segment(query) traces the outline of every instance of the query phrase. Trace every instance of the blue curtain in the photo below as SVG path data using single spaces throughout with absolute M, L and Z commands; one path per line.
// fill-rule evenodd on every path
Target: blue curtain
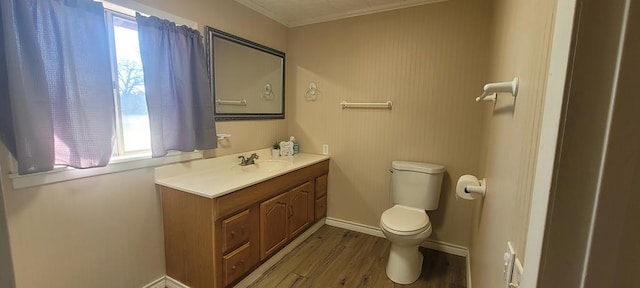
M 3 94 L 0 98 L 1 113 L 0 138 L 17 160 L 20 175 L 52 170 L 55 165 L 66 165 L 78 168 L 85 168 L 107 165 L 113 151 L 114 135 L 113 123 L 115 115 L 109 57 L 108 39 L 102 4 L 88 0 L 1 0 L 0 5 L 2 17 L 2 39 L 4 44 L 0 72 L 6 72 L 0 81 Z
M 138 31 L 145 82 L 145 91 L 147 99 L 151 133 L 152 157 L 164 156 L 170 150 L 188 151 L 210 149 L 217 148 L 217 142 L 213 111 L 213 103 L 209 83 L 203 44 L 199 31 L 154 17 L 145 17 L 137 14 Z

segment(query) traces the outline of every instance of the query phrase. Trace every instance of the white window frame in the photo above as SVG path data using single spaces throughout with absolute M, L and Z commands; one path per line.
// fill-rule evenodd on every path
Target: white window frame
M 112 157 L 108 165 L 104 167 L 98 167 L 87 169 L 80 169 L 64 166 L 56 166 L 53 171 L 23 175 L 18 174 L 18 164 L 14 157 L 9 153 L 10 172 L 9 177 L 11 180 L 14 189 L 18 189 L 43 185 L 77 179 L 114 173 L 163 165 L 173 163 L 195 160 L 204 158 L 202 152 L 197 150 L 193 152 L 180 152 L 174 151 L 163 157 L 155 158 L 151 158 L 151 152 L 137 154 L 125 155 L 121 155 Z M 136 12 L 146 16 L 151 15 L 174 22 L 179 25 L 185 25 L 197 30 L 199 25 L 195 22 L 130 0 L 110 0 L 108 1 L 95 1 L 103 3 L 104 8 L 135 17 Z
M 157 17 L 171 21 L 179 25 L 185 25 L 197 30 L 198 28 L 198 23 L 194 21 L 177 16 L 139 3 L 134 1 L 128 0 L 110 0 L 106 1 L 95 1 L 98 2 L 102 2 L 105 9 L 109 9 L 115 11 L 131 16 L 135 17 L 136 12 L 146 16 L 153 15 Z

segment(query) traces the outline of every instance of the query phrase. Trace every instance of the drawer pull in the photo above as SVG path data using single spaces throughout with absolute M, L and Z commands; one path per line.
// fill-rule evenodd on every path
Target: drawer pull
M 236 270 L 238 267 L 236 266 L 243 265 L 244 265 L 244 260 L 240 260 L 242 261 L 239 261 L 237 265 L 233 265 L 231 268 L 232 270 Z
M 242 226 L 237 229 L 239 234 L 242 235 L 244 234 L 244 226 Z M 231 238 L 235 238 L 236 234 L 236 230 L 233 230 L 230 232 Z
M 289 210 L 289 217 L 293 217 L 294 211 L 293 213 L 293 208 L 292 206 L 288 206 Z

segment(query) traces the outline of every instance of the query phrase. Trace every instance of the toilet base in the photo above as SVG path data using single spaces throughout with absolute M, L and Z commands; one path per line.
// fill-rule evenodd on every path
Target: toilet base
M 418 249 L 418 245 L 402 246 L 392 243 L 386 269 L 386 273 L 390 280 L 399 284 L 410 284 L 416 281 L 420 276 L 422 269 L 423 256 Z

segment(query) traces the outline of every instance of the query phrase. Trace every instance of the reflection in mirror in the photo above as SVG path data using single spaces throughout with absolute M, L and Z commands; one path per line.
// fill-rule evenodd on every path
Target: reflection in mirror
M 269 119 L 284 119 L 284 68 L 285 54 L 279 51 L 227 33 L 210 27 L 206 27 L 207 35 L 206 44 L 214 103 L 214 111 L 216 120 Z

